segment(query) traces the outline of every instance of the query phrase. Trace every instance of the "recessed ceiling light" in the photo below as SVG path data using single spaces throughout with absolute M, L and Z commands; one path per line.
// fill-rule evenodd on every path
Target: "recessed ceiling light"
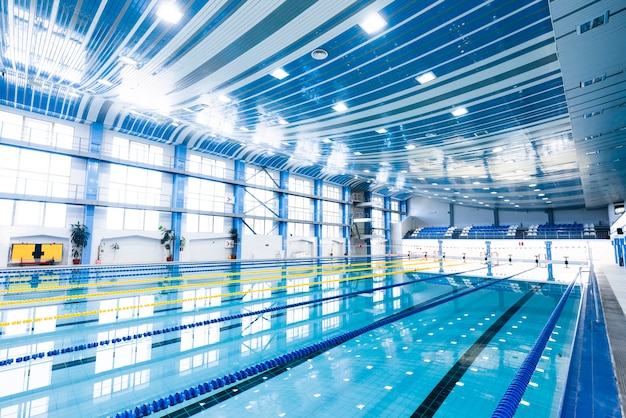
M 233 100 L 231 98 L 225 95 L 220 95 L 218 99 L 222 102 L 225 103 L 229 103 Z
M 503 148 L 501 147 L 497 147 L 493 149 L 492 152 L 495 153 L 499 153 L 499 152 L 503 151 Z
M 332 107 L 336 112 L 343 112 L 347 110 L 348 108 L 346 104 L 342 102 L 339 102 Z
M 459 107 L 452 110 L 451 112 L 453 116 L 458 117 L 464 115 L 468 113 L 468 111 L 467 109 L 463 107 Z
M 129 57 L 124 56 L 120 56 L 119 59 L 121 63 L 131 66 L 137 66 L 138 62 Z
M 326 143 L 330 143 L 333 141 L 329 138 L 324 138 L 323 137 L 322 142 Z
M 367 17 L 365 21 L 364 21 L 359 25 L 363 30 L 369 34 L 373 33 L 383 28 L 388 23 L 377 13 L 373 13 Z
M 420 84 L 424 84 L 434 80 L 436 79 L 436 75 L 432 72 L 430 71 L 416 77 L 416 79 Z
M 161 5 L 158 10 L 156 14 L 162 19 L 169 22 L 174 24 L 179 22 L 183 15 L 178 8 L 175 3 L 171 2 L 166 2 Z
M 473 185 L 480 185 L 480 182 L 479 181 L 475 181 L 474 180 Z
M 290 123 L 285 120 L 281 118 L 281 119 L 278 120 L 278 123 L 282 125 L 287 125 Z
M 370 170 L 369 169 L 365 169 L 364 171 L 363 169 L 364 173 L 370 173 Z
M 541 197 L 545 196 L 545 194 L 543 193 L 539 193 L 538 196 Z
M 409 144 L 405 146 L 405 149 L 410 150 L 412 150 L 416 148 L 417 147 L 413 144 Z
M 358 151 L 354 152 L 354 155 L 358 155 L 356 156 L 362 155 L 362 153 Z
M 271 73 L 269 74 L 279 80 L 281 80 L 285 78 L 290 74 L 285 71 L 285 70 L 281 68 L 277 68 Z
M 316 60 L 323 60 L 327 58 L 328 57 L 328 53 L 326 50 L 319 48 L 314 50 L 311 53 L 312 58 Z
M 380 128 L 376 130 L 377 133 L 382 134 L 389 132 L 384 128 Z

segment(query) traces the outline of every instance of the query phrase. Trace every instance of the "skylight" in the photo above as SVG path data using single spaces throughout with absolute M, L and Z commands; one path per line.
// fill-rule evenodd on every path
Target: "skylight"
M 178 23 L 184 14 L 179 10 L 175 3 L 171 2 L 164 2 L 159 8 L 157 12 L 157 16 L 164 20 L 174 24 Z
M 434 80 L 436 79 L 436 75 L 432 72 L 430 71 L 416 77 L 416 79 L 420 84 L 424 84 Z
M 276 78 L 276 79 L 281 80 L 285 78 L 289 75 L 286 71 L 281 68 L 277 68 L 269 75 L 271 75 Z
M 378 31 L 387 25 L 387 23 L 378 13 L 374 13 L 366 18 L 360 25 L 363 30 L 369 34 L 371 34 Z

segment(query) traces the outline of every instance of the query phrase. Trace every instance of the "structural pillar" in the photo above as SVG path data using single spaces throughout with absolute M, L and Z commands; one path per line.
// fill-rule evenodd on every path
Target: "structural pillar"
M 485 242 L 486 246 L 486 252 L 487 272 L 487 276 L 491 276 L 493 275 L 492 271 L 491 254 L 491 250 L 490 246 L 491 244 L 490 240 Z
M 553 272 L 552 260 L 551 247 L 552 242 L 551 241 L 547 241 L 545 242 L 546 248 L 546 258 L 548 273 L 548 281 L 554 281 Z

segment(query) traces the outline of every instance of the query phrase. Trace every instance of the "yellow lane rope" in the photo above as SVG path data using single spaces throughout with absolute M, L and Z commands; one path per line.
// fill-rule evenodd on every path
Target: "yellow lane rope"
M 301 283 L 276 287 L 257 289 L 251 289 L 244 291 L 239 291 L 214 295 L 207 295 L 200 297 L 163 301 L 120 307 L 65 314 L 35 318 L 31 318 L 6 322 L 0 322 L 0 327 L 15 325 L 32 323 L 42 321 L 63 319 L 94 315 L 105 313 L 115 312 L 176 304 L 182 304 L 183 302 L 196 301 L 214 298 L 221 298 L 230 296 L 241 295 L 270 291 L 275 291 L 314 285 L 346 282 L 385 276 L 402 273 L 397 271 L 369 274 L 334 280 L 319 281 L 305 284 Z M 209 283 L 199 283 L 201 284 L 171 286 L 152 288 L 126 290 L 121 292 L 125 294 L 132 293 L 142 293 L 152 291 L 159 291 L 180 289 L 205 285 Z M 17 305 L 36 302 L 48 302 L 60 300 L 66 301 L 76 299 L 85 299 L 87 295 L 67 295 L 62 297 L 44 298 L 33 300 L 10 301 Z M 110 293 L 119 294 L 120 292 L 106 292 L 90 295 L 93 296 L 108 296 Z M 219 285 L 225 284 L 230 285 L 240 281 L 227 281 L 219 283 Z M 425 267 L 420 269 L 416 269 L 413 271 L 427 270 L 432 267 Z M 211 287 L 216 287 L 218 283 L 212 283 Z M 261 299 L 256 302 L 264 302 Z M 377 289 L 370 289 L 374 291 Z

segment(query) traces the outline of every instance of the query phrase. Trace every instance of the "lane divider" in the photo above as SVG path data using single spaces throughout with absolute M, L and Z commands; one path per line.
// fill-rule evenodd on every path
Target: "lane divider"
M 37 318 L 30 318 L 8 322 L 0 322 L 0 327 L 14 325 L 27 324 L 42 321 L 63 319 L 107 313 L 161 306 L 186 302 L 233 296 L 237 296 L 268 291 L 276 291 L 305 286 L 301 284 L 288 285 L 259 289 L 253 289 L 222 294 L 197 297 L 167 301 L 163 301 L 105 309 L 96 310 Z M 198 283 L 138 289 L 130 289 L 111 292 L 101 292 L 93 294 L 65 295 L 61 296 L 1 302 L 0 306 L 11 306 L 28 305 L 36 303 L 65 302 L 75 300 L 83 300 L 89 298 L 102 298 L 126 295 L 130 293 L 143 294 L 150 292 L 157 292 L 204 287 L 210 288 L 219 286 L 251 283 L 248 281 L 229 280 L 220 282 L 206 283 Z M 377 273 L 338 279 L 313 282 L 305 285 L 312 286 L 321 284 L 340 283 L 386 276 L 397 273 L 397 271 L 382 273 Z M 267 282 L 268 278 L 259 280 Z M 282 281 L 287 277 L 281 277 Z M 413 269 L 417 271 L 421 269 Z
M 202 326 L 206 326 L 234 319 L 238 319 L 248 316 L 256 316 L 271 312 L 312 304 L 317 304 L 335 299 L 352 297 L 360 294 L 383 290 L 401 286 L 410 285 L 419 282 L 426 281 L 457 274 L 458 273 L 449 273 L 447 274 L 441 274 L 411 282 L 397 283 L 380 287 L 375 289 L 368 289 L 360 291 L 351 292 L 343 295 L 337 295 L 281 306 L 276 306 L 254 311 L 201 321 L 186 325 L 179 325 L 127 336 L 93 342 L 42 352 L 30 354 L 15 358 L 8 358 L 4 360 L 0 360 L 0 366 L 7 366 L 16 363 L 20 363 L 52 356 L 90 349 L 111 344 L 125 342 L 155 335 L 165 334 L 169 333 Z M 73 315 L 79 316 L 76 314 L 66 314 Z M 482 270 L 483 268 L 475 270 Z
M 390 316 L 363 327 L 339 335 L 271 359 L 232 373 L 227 374 L 171 394 L 148 403 L 138 405 L 133 408 L 119 412 L 113 417 L 118 418 L 141 418 L 150 415 L 154 412 L 159 412 L 197 397 L 226 387 L 247 378 L 274 368 L 289 366 L 290 363 L 299 362 L 303 358 L 312 358 L 353 338 L 375 329 L 466 295 L 524 273 L 525 271 L 504 278 L 494 279 L 463 291 L 406 310 Z M 422 280 L 424 281 L 447 276 L 452 274 L 443 274 Z M 400 284 L 395 284 L 374 290 L 393 287 Z

